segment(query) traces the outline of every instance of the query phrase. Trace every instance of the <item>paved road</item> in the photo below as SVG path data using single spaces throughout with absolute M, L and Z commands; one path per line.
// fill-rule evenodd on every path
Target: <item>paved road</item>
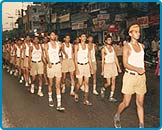
M 52 109 L 48 105 L 48 101 L 47 88 L 45 85 L 43 90 L 46 96 L 42 97 L 39 97 L 35 94 L 31 95 L 28 90 L 24 85 L 20 85 L 16 77 L 10 75 L 3 69 L 3 88 L 2 86 L 3 92 L 3 108 L 5 108 L 5 112 L 3 112 L 3 120 L 4 118 L 4 113 L 7 113 L 7 120 L 12 124 L 7 127 L 35 127 L 43 128 L 52 127 L 59 127 L 63 128 L 68 127 L 85 127 L 83 128 L 98 127 L 96 128 L 104 127 L 113 128 L 112 120 L 115 112 L 119 103 L 110 103 L 107 98 L 101 99 L 100 96 L 96 96 L 92 95 L 92 91 L 91 90 L 90 99 L 94 105 L 90 107 L 88 106 L 84 106 L 82 102 L 83 97 L 83 93 L 81 91 L 81 100 L 79 103 L 75 103 L 73 98 L 69 94 L 70 89 L 68 84 L 66 92 L 63 96 L 63 104 L 66 108 L 66 111 L 63 113 L 57 112 L 54 106 Z M 152 70 L 147 70 L 147 85 L 148 91 L 145 98 L 145 127 L 159 127 L 160 123 L 160 102 L 159 97 L 160 90 L 159 79 L 154 74 Z M 134 96 L 129 108 L 122 114 L 121 119 L 123 127 L 138 127 L 138 121 L 136 113 L 135 96 Z M 120 101 L 122 100 L 121 88 L 122 74 L 118 76 L 117 81 L 115 97 Z M 103 84 L 104 79 L 98 73 L 97 85 L 98 91 Z M 106 94 L 108 97 L 109 91 L 111 90 L 107 89 Z M 55 105 L 56 107 L 56 99 L 55 101 Z M 91 89 L 93 87 L 90 85 Z

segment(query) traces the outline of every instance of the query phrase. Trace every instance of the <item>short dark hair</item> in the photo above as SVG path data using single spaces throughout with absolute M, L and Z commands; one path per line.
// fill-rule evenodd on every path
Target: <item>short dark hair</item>
M 87 35 L 85 34 L 87 33 L 83 32 L 78 36 Z
M 52 35 L 50 34 L 53 33 L 56 35 L 57 35 L 55 31 L 51 31 L 51 32 L 50 31 L 48 35 Z
M 31 37 L 31 34 L 27 33 L 25 36 L 26 39 L 27 36 Z
M 89 35 L 88 38 L 91 37 L 93 38 L 93 35 Z
M 66 38 L 68 35 L 70 38 L 70 34 L 67 34 L 63 37 Z
M 112 36 L 109 34 L 108 34 L 105 39 L 111 38 L 112 40 Z

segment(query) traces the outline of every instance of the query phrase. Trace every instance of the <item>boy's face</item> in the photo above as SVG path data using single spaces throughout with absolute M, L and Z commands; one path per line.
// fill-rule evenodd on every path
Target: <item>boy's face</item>
M 38 43 L 39 41 L 39 40 L 36 36 L 34 39 L 34 43 Z
M 137 40 L 140 38 L 140 30 L 132 30 L 129 34 L 131 37 Z
M 57 39 L 56 38 L 56 35 L 53 31 L 50 35 L 50 39 L 53 40 Z
M 70 42 L 70 36 L 66 36 L 65 38 L 65 42 L 68 43 Z
M 107 44 L 111 45 L 112 43 L 112 39 L 111 38 L 107 38 L 106 40 L 106 44 Z
M 88 37 L 88 41 L 91 42 L 93 42 L 93 37 Z
M 85 43 L 86 39 L 86 35 L 84 34 L 82 34 L 80 38 L 82 42 L 83 40 Z
M 30 37 L 28 35 L 26 38 L 26 41 L 30 41 Z

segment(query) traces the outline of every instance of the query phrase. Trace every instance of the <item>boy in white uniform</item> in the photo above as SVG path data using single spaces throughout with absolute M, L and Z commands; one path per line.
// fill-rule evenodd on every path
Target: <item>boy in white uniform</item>
M 73 96 L 74 94 L 74 83 L 75 85 L 74 79 L 74 75 L 75 67 L 74 63 L 73 46 L 70 42 L 70 36 L 68 35 L 65 36 L 65 42 L 61 45 L 63 45 L 62 48 L 63 55 L 62 68 L 62 93 L 65 93 L 65 87 L 66 77 L 66 73 L 69 72 L 70 74 L 70 78 L 71 88 L 70 95 Z
M 59 111 L 64 111 L 65 109 L 65 108 L 61 106 L 61 91 L 60 86 L 62 74 L 61 71 L 61 65 L 60 61 L 59 54 L 62 48 L 62 45 L 56 41 L 56 34 L 53 32 L 51 32 L 50 37 L 50 42 L 47 42 L 49 43 L 45 45 L 45 52 L 47 60 L 47 76 L 49 79 L 48 89 L 49 101 L 49 106 L 52 107 L 54 106 L 54 104 L 52 96 L 52 89 L 54 76 L 56 79 L 56 91 L 57 105 L 56 109 Z

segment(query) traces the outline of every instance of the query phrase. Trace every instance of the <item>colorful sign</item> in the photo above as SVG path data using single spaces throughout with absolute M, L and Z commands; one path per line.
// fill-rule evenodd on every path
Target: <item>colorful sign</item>
M 137 18 L 137 23 L 143 28 L 148 28 L 149 26 L 149 21 L 148 16 L 143 16 L 145 17 L 141 17 Z

